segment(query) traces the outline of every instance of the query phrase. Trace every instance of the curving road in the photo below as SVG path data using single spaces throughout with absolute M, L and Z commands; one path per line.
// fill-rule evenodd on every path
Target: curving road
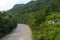
M 18 24 L 16 30 L 15 28 L 12 32 L 1 39 L 0 40 L 32 40 L 32 33 L 28 25 L 20 24 Z

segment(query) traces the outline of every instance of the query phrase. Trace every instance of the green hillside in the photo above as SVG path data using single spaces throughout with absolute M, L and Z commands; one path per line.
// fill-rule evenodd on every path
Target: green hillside
M 38 0 L 36 1 L 32 1 L 28 3 L 21 7 L 19 7 L 15 9 L 14 10 L 9 12 L 9 16 L 10 15 L 14 18 L 11 18 L 15 20 L 15 22 L 23 24 L 25 24 L 29 25 L 32 31 L 33 36 L 33 40 L 60 40 L 60 0 Z M 13 21 L 13 23 L 14 23 L 14 22 Z
M 28 3 L 23 6 L 18 7 L 15 9 L 10 10 L 12 11 L 8 10 L 11 11 L 9 13 L 13 12 L 14 13 L 20 13 L 18 14 L 22 13 L 21 14 L 33 12 L 40 10 L 45 6 L 50 4 L 55 0 L 48 0 L 50 1 L 46 0 L 38 0 L 36 1 L 32 1 Z
M 17 8 L 16 10 L 12 12 L 14 15 L 15 13 L 18 14 L 18 15 L 15 16 L 19 16 L 16 20 L 17 20 L 18 23 L 27 24 L 27 25 L 30 25 L 30 27 L 32 31 L 32 34 L 33 34 L 33 40 L 60 40 L 60 3 L 59 0 L 42 0 L 40 1 L 40 0 L 37 0 L 37 1 L 32 1 L 27 4 L 26 4 L 27 5 L 20 8 Z M 41 1 L 42 1 L 42 2 Z M 18 20 L 19 19 L 19 20 Z

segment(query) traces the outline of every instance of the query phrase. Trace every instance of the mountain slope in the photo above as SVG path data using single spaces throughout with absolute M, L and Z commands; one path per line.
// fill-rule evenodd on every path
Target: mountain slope
M 32 1 L 21 7 L 16 9 L 16 10 L 12 12 L 11 12 L 13 16 L 14 14 L 15 19 L 18 23 L 30 25 L 30 27 L 32 31 L 33 36 L 33 40 L 60 40 L 60 0 L 39 0 L 35 1 Z
M 32 1 L 28 3 L 21 7 L 21 6 L 11 10 L 8 10 L 11 12 L 24 14 L 24 13 L 33 12 L 37 11 L 43 8 L 43 6 L 50 4 L 54 1 L 52 0 L 47 1 L 49 0 L 40 0 L 42 1 L 38 0 L 36 1 Z M 13 8 L 14 8 L 14 7 L 13 6 Z
M 15 11 L 16 9 L 21 7 L 25 5 L 23 4 L 17 4 L 13 6 L 13 8 L 7 11 L 8 13 L 11 12 Z

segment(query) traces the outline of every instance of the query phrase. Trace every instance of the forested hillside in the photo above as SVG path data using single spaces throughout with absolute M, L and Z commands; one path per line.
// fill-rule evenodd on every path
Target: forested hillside
M 9 13 L 15 11 L 16 9 L 21 7 L 25 5 L 26 4 L 16 4 L 11 8 L 13 9 L 8 10 L 7 13 Z
M 43 7 L 50 4 L 55 0 L 38 0 L 36 1 L 32 1 L 22 6 L 15 8 L 17 9 L 12 9 L 11 11 L 9 10 L 11 14 L 11 12 L 18 13 L 20 14 L 21 12 L 21 14 L 28 13 L 37 11 L 43 9 L 41 8 L 45 8 Z M 13 6 L 13 8 L 14 8 L 14 7 Z
M 13 10 L 8 12 L 9 14 L 9 15 L 13 16 L 15 21 L 18 23 L 30 25 L 30 27 L 32 31 L 33 36 L 33 40 L 60 40 L 60 0 L 38 0 L 36 1 L 32 1 L 28 3 L 23 6 L 17 8 Z
M 60 1 L 59 3 L 60 0 L 38 0 L 36 1 L 32 1 L 23 6 L 19 8 L 18 8 L 12 12 L 10 13 L 14 14 L 12 15 L 19 14 L 15 16 L 18 16 L 16 18 L 18 19 L 16 19 L 18 23 L 26 24 L 30 25 L 30 27 L 32 31 L 33 36 L 33 40 L 60 40 Z

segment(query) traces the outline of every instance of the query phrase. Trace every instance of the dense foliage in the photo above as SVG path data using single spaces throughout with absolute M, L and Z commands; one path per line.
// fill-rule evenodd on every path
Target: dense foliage
M 11 30 L 15 28 L 17 24 L 13 17 L 11 17 L 13 16 L 4 12 L 0 12 L 0 38 L 7 34 L 11 31 L 13 31 Z

